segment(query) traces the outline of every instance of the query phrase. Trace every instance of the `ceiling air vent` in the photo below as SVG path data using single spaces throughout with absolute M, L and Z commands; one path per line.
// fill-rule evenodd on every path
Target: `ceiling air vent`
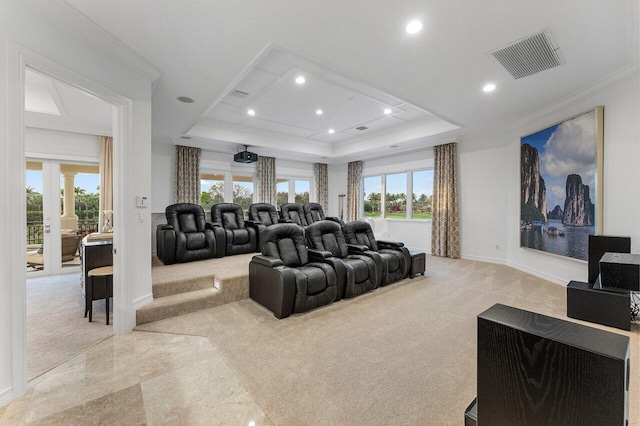
M 489 52 L 489 55 L 501 65 L 516 79 L 532 75 L 541 71 L 555 67 L 565 63 L 565 61 L 549 29 L 512 43 L 505 47 Z
M 369 129 L 367 128 L 369 127 L 364 126 L 360 126 L 355 129 L 362 131 Z
M 246 99 L 249 95 L 248 93 L 238 90 L 234 90 L 228 94 L 231 96 L 233 96 L 242 99 Z

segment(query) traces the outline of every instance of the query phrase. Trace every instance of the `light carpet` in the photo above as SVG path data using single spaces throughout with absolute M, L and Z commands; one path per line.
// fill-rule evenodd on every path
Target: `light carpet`
M 93 301 L 93 322 L 89 323 L 88 318 L 84 318 L 85 302 L 80 285 L 81 281 L 81 272 L 69 274 L 32 278 L 27 279 L 27 332 L 28 376 L 30 380 L 52 369 L 78 353 L 114 334 L 111 325 L 106 326 L 105 301 Z
M 390 285 L 364 295 L 281 320 L 251 300 L 242 301 L 137 327 L 138 330 L 206 336 L 217 348 L 266 415 L 277 425 L 324 424 L 344 425 L 381 424 L 459 425 L 463 423 L 463 412 L 476 394 L 476 316 L 494 304 L 501 303 L 560 318 L 566 319 L 566 288 L 505 266 L 469 261 L 428 257 L 427 276 Z M 632 359 L 630 406 L 630 425 L 639 425 L 639 329 L 635 324 L 631 333 L 599 327 L 631 337 Z

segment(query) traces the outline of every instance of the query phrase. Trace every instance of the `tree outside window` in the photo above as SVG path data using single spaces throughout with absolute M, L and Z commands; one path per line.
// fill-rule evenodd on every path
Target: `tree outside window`
M 425 170 L 413 172 L 413 188 L 412 211 L 412 219 L 432 219 L 432 203 L 433 181 L 433 170 Z
M 201 174 L 201 204 L 205 212 L 210 210 L 213 205 L 224 202 L 224 174 Z
M 249 206 L 253 203 L 253 177 L 237 176 L 233 176 L 233 203 L 237 204 L 242 206 L 243 210 L 248 210 Z
M 306 180 L 294 180 L 295 194 L 295 203 L 303 205 L 309 202 L 310 181 Z
M 407 173 L 398 173 L 386 175 L 386 189 L 385 212 L 387 218 L 406 218 L 407 214 Z
M 381 204 L 382 200 L 381 195 L 381 176 L 364 177 L 363 193 L 364 191 L 364 217 L 370 217 L 377 218 L 381 216 Z
M 277 206 L 278 208 L 283 204 L 288 203 L 289 187 L 289 179 L 276 179 Z

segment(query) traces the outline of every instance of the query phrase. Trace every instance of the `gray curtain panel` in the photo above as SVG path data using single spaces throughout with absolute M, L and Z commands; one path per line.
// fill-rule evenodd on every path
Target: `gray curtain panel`
M 321 163 L 315 163 L 314 166 L 315 186 L 316 190 L 316 202 L 322 205 L 322 206 L 326 214 L 328 211 L 328 168 L 327 164 Z
M 268 203 L 276 206 L 277 201 L 276 194 L 276 171 L 275 158 L 259 155 L 257 163 L 257 178 L 256 191 L 257 195 L 256 202 L 261 203 Z
M 460 258 L 459 220 L 458 211 L 458 199 L 457 182 L 458 178 L 457 157 L 457 143 L 434 146 L 434 176 L 431 249 L 433 255 L 443 257 Z
M 187 203 L 200 204 L 200 162 L 201 150 L 200 148 L 181 146 L 177 145 L 175 155 L 175 203 Z
M 359 211 L 360 189 L 362 178 L 362 161 L 348 162 L 347 191 L 347 221 L 350 222 L 358 219 Z

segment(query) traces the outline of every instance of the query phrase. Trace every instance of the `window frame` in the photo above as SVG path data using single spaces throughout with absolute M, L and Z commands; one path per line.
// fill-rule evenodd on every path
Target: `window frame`
M 363 174 L 361 184 L 362 191 L 360 193 L 360 217 L 364 217 L 364 179 L 372 177 L 380 177 L 381 181 L 381 216 L 373 219 L 389 220 L 394 221 L 425 222 L 431 222 L 433 219 L 418 219 L 413 217 L 413 176 L 415 172 L 434 171 L 434 167 L 426 167 L 424 168 L 396 171 L 392 171 L 380 173 Z M 407 173 L 407 183 L 406 218 L 388 218 L 386 212 L 387 175 L 403 174 L 401 173 Z
M 291 175 L 286 174 L 282 175 L 276 175 L 276 180 L 287 181 L 289 185 L 288 194 L 288 203 L 295 203 L 295 191 L 296 193 L 295 184 L 295 180 L 301 181 L 305 181 L 309 182 L 309 202 L 317 202 L 315 187 L 315 181 L 313 177 L 296 175 Z M 278 208 L 280 206 L 275 206 Z

